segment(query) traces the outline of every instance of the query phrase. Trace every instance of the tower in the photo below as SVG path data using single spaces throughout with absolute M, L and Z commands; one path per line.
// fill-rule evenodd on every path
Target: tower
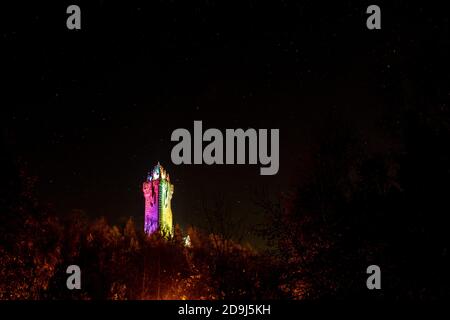
M 158 163 L 148 175 L 146 180 L 143 184 L 143 190 L 145 201 L 145 211 L 144 230 L 146 234 L 151 234 L 159 230 L 163 236 L 169 237 L 173 235 L 173 226 L 171 205 L 171 201 L 174 189 L 174 186 L 170 183 L 170 179 L 169 175 L 162 166 Z

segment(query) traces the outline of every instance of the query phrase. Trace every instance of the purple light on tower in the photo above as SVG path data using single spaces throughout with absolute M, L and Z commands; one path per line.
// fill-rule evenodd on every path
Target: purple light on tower
M 147 181 L 143 183 L 143 190 L 145 201 L 145 214 L 144 229 L 145 233 L 150 234 L 154 232 L 158 229 L 158 222 L 159 216 L 158 218 L 159 192 L 159 179 L 153 180 L 152 176 L 150 173 L 147 178 Z
M 174 189 L 174 186 L 170 183 L 170 179 L 169 175 L 162 166 L 159 163 L 154 167 L 152 172 L 148 174 L 146 181 L 143 184 L 143 192 L 145 200 L 145 211 L 144 230 L 146 234 L 151 234 L 159 230 L 163 236 L 168 238 L 173 235 L 173 225 L 171 205 L 171 201 Z

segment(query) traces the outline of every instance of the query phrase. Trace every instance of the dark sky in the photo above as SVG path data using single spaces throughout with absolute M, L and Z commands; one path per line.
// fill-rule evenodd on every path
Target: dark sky
M 353 129 L 367 146 L 368 152 L 381 152 L 396 145 L 383 125 L 386 118 L 395 116 L 408 98 L 408 93 L 421 89 L 424 95 L 433 91 L 434 58 L 440 59 L 448 53 L 448 15 L 404 1 L 378 3 L 382 9 L 382 30 L 370 31 L 365 27 L 367 5 L 372 3 L 349 1 L 328 5 L 313 2 L 275 1 L 263 5 L 253 1 L 241 1 L 241 7 L 225 6 L 214 1 L 160 1 L 108 4 L 104 1 L 77 1 L 82 11 L 82 31 L 67 31 L 65 9 L 71 2 L 64 1 L 51 5 L 20 6 L 2 11 L 2 20 L 9 18 L 2 35 L 2 51 L 6 81 L 2 114 L 3 136 L 13 156 L 24 160 L 30 173 L 38 178 L 36 190 L 40 200 L 53 204 L 59 214 L 64 215 L 74 209 L 80 209 L 93 217 L 104 215 L 116 222 L 131 215 L 140 220 L 143 214 L 141 184 L 149 170 L 159 161 L 169 172 L 175 186 L 173 202 L 174 221 L 184 226 L 198 223 L 196 208 L 201 199 L 223 196 L 234 215 L 257 217 L 251 200 L 254 190 L 263 187 L 276 194 L 292 190 L 308 169 L 308 160 L 319 140 L 344 126 Z M 171 163 L 170 152 L 174 144 L 169 140 L 173 130 L 182 127 L 193 131 L 193 120 L 202 120 L 204 128 L 280 128 L 280 173 L 271 177 L 259 175 L 259 166 L 176 166 Z

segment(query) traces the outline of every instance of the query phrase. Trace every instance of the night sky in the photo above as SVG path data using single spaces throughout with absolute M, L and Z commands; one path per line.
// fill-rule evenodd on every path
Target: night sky
M 30 174 L 37 178 L 36 192 L 39 200 L 52 206 L 62 217 L 74 210 L 81 210 L 91 217 L 105 216 L 114 223 L 121 223 L 131 215 L 142 224 L 144 201 L 140 187 L 147 173 L 159 161 L 169 172 L 176 190 L 172 202 L 174 221 L 184 227 L 201 223 L 198 211 L 199 201 L 223 196 L 233 215 L 249 217 L 249 226 L 262 218 L 251 200 L 256 189 L 265 188 L 274 195 L 292 191 L 309 171 L 309 160 L 321 139 L 347 129 L 357 134 L 367 147 L 365 152 L 382 153 L 397 148 L 397 142 L 383 124 L 393 120 L 411 97 L 421 96 L 436 104 L 443 103 L 448 96 L 449 73 L 440 63 L 447 60 L 449 55 L 448 13 L 412 4 L 408 1 L 379 2 L 382 12 L 382 30 L 367 30 L 366 23 L 368 2 L 345 1 L 330 5 L 315 2 L 272 1 L 270 5 L 261 5 L 254 1 L 241 1 L 241 7 L 225 6 L 214 1 L 194 1 L 188 5 L 185 1 L 145 1 L 110 4 L 105 1 L 76 1 L 82 9 L 82 30 L 67 31 L 65 8 L 73 2 L 62 1 L 52 5 L 35 5 L 2 10 L 2 21 L 9 20 L 2 33 L 2 75 L 7 83 L 2 94 L 2 136 L 8 155 L 22 161 Z M 186 128 L 193 134 L 193 120 L 203 120 L 203 128 L 256 128 L 280 128 L 280 170 L 276 176 L 259 176 L 259 165 L 173 165 L 169 153 L 176 143 L 170 141 L 171 132 L 177 128 Z

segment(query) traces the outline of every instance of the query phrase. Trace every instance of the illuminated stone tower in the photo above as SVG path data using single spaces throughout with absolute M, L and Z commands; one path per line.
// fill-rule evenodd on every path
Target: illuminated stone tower
M 163 236 L 168 237 L 173 236 L 173 226 L 171 205 L 171 201 L 174 189 L 174 186 L 170 183 L 170 179 L 169 175 L 162 166 L 158 163 L 148 175 L 146 180 L 143 184 L 143 190 L 145 201 L 145 213 L 144 230 L 146 234 L 151 234 L 159 230 Z

